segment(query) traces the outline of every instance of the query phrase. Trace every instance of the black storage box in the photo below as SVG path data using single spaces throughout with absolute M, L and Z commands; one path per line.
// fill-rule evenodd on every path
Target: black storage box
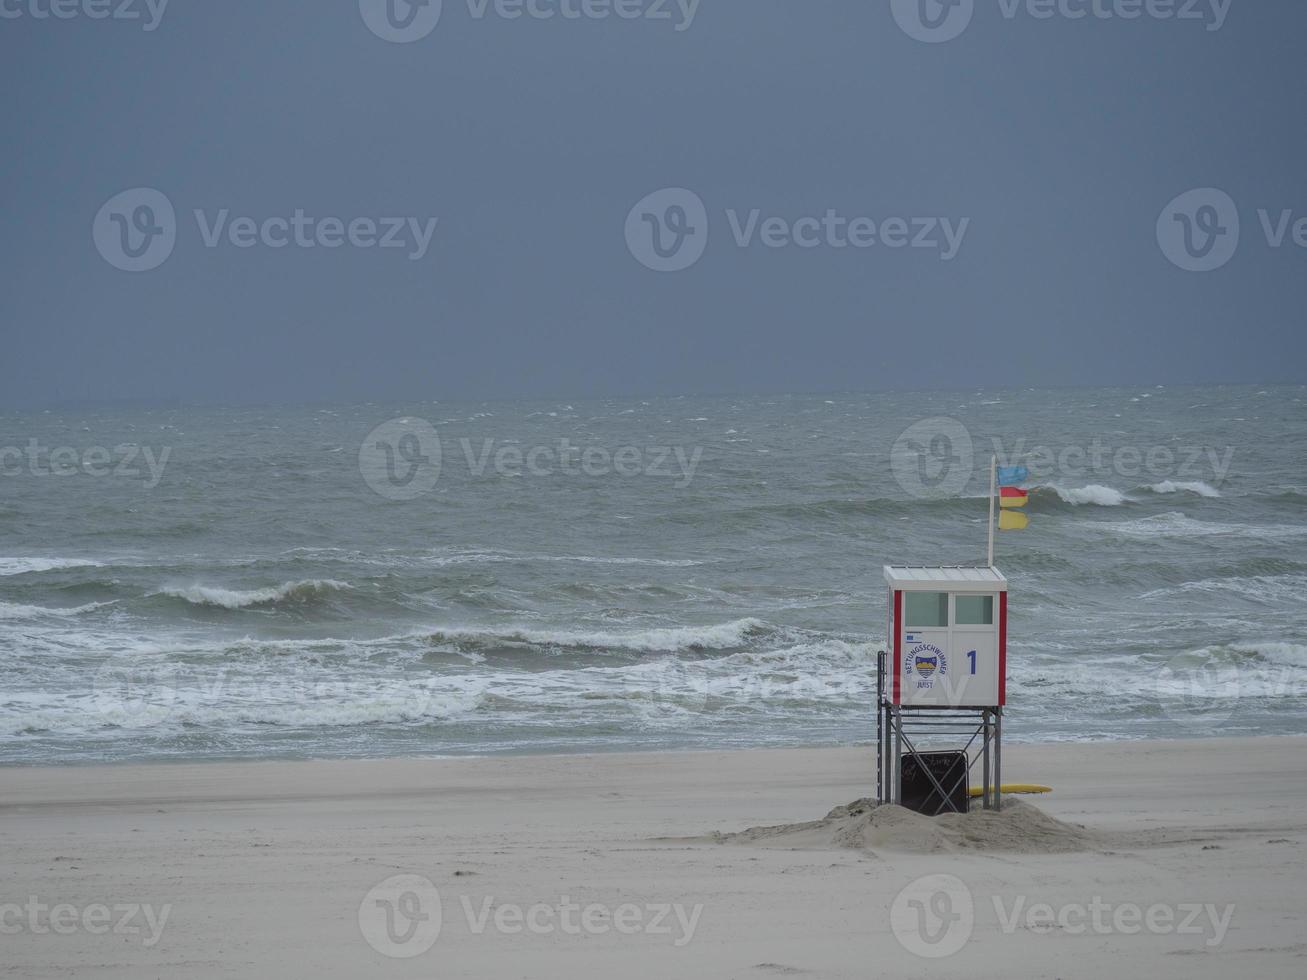
M 968 809 L 968 757 L 964 751 L 933 751 L 907 754 L 902 757 L 900 778 L 902 805 L 906 808 L 931 816 L 951 812 L 966 813 Z M 947 794 L 947 798 L 943 797 L 932 782 L 928 770 Z

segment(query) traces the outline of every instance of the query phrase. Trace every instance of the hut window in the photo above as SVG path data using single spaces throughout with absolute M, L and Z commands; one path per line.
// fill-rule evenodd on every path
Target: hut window
M 905 603 L 905 619 L 907 628 L 936 627 L 948 627 L 948 593 L 938 592 L 909 591 L 904 593 Z
M 990 595 L 957 595 L 955 599 L 955 625 L 993 625 L 993 617 L 994 597 Z

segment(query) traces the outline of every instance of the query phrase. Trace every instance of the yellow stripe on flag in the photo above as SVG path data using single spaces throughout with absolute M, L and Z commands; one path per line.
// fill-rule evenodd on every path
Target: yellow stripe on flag
M 1015 497 L 1005 497 L 999 497 L 1000 508 L 1015 508 L 1024 507 L 1029 499 L 1027 496 Z
M 999 528 L 1002 530 L 1018 530 L 1026 528 L 1029 522 L 1029 518 L 1025 514 L 1009 510 L 1000 511 L 999 518 Z

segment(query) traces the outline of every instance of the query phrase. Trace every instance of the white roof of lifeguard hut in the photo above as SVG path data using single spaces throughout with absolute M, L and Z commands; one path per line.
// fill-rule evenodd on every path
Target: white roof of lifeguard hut
M 922 567 L 885 565 L 884 570 L 885 579 L 892 589 L 911 591 L 917 590 L 924 591 L 981 592 L 1007 591 L 1007 579 L 994 567 Z

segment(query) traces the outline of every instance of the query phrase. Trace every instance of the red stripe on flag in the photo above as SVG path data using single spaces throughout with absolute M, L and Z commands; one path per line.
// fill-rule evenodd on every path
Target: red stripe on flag
M 1004 486 L 1000 488 L 1000 496 L 1007 498 L 1024 498 L 1028 496 L 1027 490 L 1015 487 Z

